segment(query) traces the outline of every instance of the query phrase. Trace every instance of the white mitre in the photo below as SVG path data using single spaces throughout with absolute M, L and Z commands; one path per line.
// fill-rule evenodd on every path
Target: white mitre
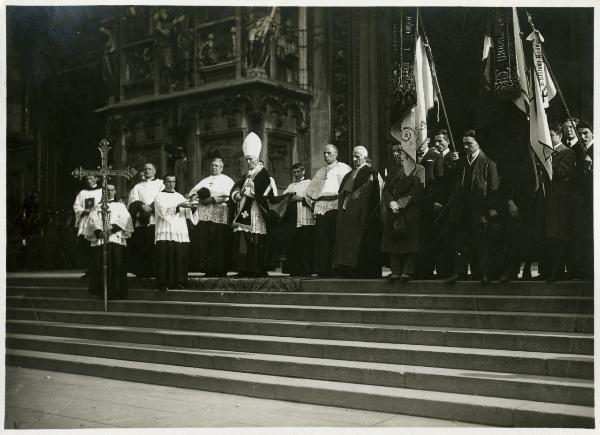
M 258 159 L 261 151 L 262 145 L 261 139 L 254 132 L 250 132 L 246 137 L 243 143 L 242 148 L 244 156 L 252 156 Z

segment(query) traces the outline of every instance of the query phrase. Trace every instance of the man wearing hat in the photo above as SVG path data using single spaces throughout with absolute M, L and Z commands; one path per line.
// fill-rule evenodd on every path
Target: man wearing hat
M 231 191 L 230 198 L 236 205 L 235 217 L 233 221 L 232 264 L 232 269 L 238 272 L 240 276 L 251 277 L 259 277 L 267 275 L 266 257 L 267 253 L 267 225 L 265 217 L 267 212 L 266 191 L 270 184 L 270 175 L 259 159 L 262 143 L 260 139 L 255 133 L 251 132 L 245 139 L 242 147 L 245 160 L 248 166 L 248 171 L 242 178 L 235 183 Z

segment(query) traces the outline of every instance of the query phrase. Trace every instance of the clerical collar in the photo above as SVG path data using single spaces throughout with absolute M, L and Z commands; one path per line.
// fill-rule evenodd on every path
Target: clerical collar
M 147 182 L 152 181 L 153 181 L 157 178 L 154 177 L 149 179 L 144 179 L 143 181 Z
M 163 190 L 163 192 L 168 193 L 175 193 L 175 190 L 171 191 L 165 190 Z
M 339 163 L 339 161 L 336 161 L 336 162 L 326 165 L 327 168 L 331 168 Z
M 97 184 L 92 187 L 84 187 L 86 188 L 84 189 L 89 191 L 99 189 L 98 185 Z

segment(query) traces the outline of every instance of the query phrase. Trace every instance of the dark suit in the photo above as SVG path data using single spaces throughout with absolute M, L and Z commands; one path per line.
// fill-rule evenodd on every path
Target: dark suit
M 443 207 L 447 206 L 453 191 L 453 180 L 457 162 L 452 160 L 451 151 L 436 161 L 436 165 L 433 196 L 434 202 L 440 204 L 442 208 L 436 211 L 435 230 L 436 240 L 434 244 L 435 262 L 436 271 L 438 276 L 444 278 L 452 274 L 454 270 L 454 262 L 455 252 L 454 235 L 449 221 L 449 217 L 448 213 L 442 213 Z
M 544 168 L 534 155 L 531 147 L 511 146 L 504 167 L 500 167 L 501 176 L 499 195 L 499 215 L 504 227 L 502 244 L 499 250 L 499 272 L 505 275 L 510 279 L 516 278 L 520 271 L 521 263 L 524 263 L 523 273 L 525 277 L 531 274 L 531 264 L 534 259 L 538 259 L 544 236 L 544 201 L 545 192 L 548 186 L 548 178 Z M 515 217 L 509 215 L 508 200 L 514 201 L 518 211 Z M 540 266 L 540 274 L 544 273 Z
M 496 196 L 499 186 L 496 164 L 492 161 L 480 150 L 476 159 L 470 165 L 466 156 L 458 161 L 453 182 L 455 198 L 449 212 L 450 223 L 455 227 L 457 254 L 455 264 L 455 273 L 463 275 L 466 268 L 465 261 L 470 264 L 473 275 L 479 277 L 488 274 L 488 231 L 489 209 L 497 209 L 497 200 Z
M 579 228 L 580 266 L 580 273 L 583 278 L 593 280 L 594 259 L 593 244 L 593 167 L 592 162 L 584 161 L 583 166 L 582 184 L 580 193 L 582 197 L 582 203 L 581 218 Z M 585 156 L 593 160 L 593 144 L 585 152 Z
M 545 207 L 546 253 L 546 262 L 545 269 L 549 275 L 548 279 L 553 280 L 562 278 L 567 257 L 567 244 L 574 239 L 576 233 L 580 202 L 574 192 L 575 183 L 573 178 L 576 160 L 576 152 L 560 144 L 555 150 L 552 156 L 553 177 L 547 193 Z
M 417 257 L 417 274 L 420 279 L 432 279 L 435 265 L 435 248 L 438 232 L 434 224 L 435 214 L 434 208 L 436 184 L 436 178 L 440 172 L 440 168 L 443 164 L 443 158 L 435 149 L 430 148 L 420 161 L 425 170 L 425 186 L 423 198 L 420 211 L 419 236 L 420 245 Z
M 592 228 L 593 212 L 593 194 L 592 190 L 593 182 L 591 162 L 586 161 L 586 156 L 593 160 L 593 145 L 588 150 L 582 141 L 577 140 L 573 145 L 567 144 L 567 148 L 573 151 L 576 156 L 571 178 L 572 193 L 574 197 L 574 203 L 571 215 L 577 218 L 572 221 L 577 228 L 567 243 L 565 260 L 568 278 L 579 278 L 585 276 L 589 278 L 593 275 L 593 232 Z

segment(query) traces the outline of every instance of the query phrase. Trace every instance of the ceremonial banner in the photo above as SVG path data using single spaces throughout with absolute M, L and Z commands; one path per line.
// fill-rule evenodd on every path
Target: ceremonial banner
M 518 66 L 519 58 L 523 59 L 522 52 L 522 45 L 518 47 L 520 42 L 518 20 L 515 20 L 516 14 L 511 14 L 509 8 L 495 8 L 491 13 L 491 18 L 484 39 L 482 59 L 486 62 L 484 76 L 487 89 L 493 92 L 494 96 L 500 100 L 508 99 L 513 101 L 521 95 L 520 70 Z M 516 52 L 520 47 L 521 55 Z M 524 73 L 521 77 L 526 80 Z
M 549 102 L 556 94 L 556 88 L 549 74 L 543 58 L 541 44 L 544 40 L 542 36 L 538 31 L 534 31 L 528 36 L 527 40 L 532 42 L 533 54 L 533 67 L 530 73 L 530 85 L 531 93 L 529 119 L 530 117 L 530 138 L 531 146 L 539 160 L 544 166 L 548 174 L 550 179 L 552 179 L 552 162 L 551 157 L 553 148 L 550 137 L 550 133 L 545 109 L 549 107 Z
M 529 113 L 529 96 L 530 96 L 528 80 L 525 67 L 525 59 L 518 16 L 516 8 L 512 8 L 513 36 L 514 39 L 516 66 L 518 79 L 518 92 L 513 101 L 518 108 L 525 113 Z
M 418 11 L 411 8 L 401 8 L 400 21 L 393 24 L 391 88 L 392 94 L 391 123 L 391 135 L 400 143 L 403 150 L 416 162 L 417 149 L 427 147 L 427 114 L 437 100 L 431 70 L 422 38 L 419 34 L 418 17 Z
M 498 100 L 509 100 L 528 118 L 530 143 L 531 148 L 538 161 L 543 165 L 550 179 L 552 178 L 552 166 L 551 155 L 552 151 L 547 120 L 545 110 L 548 106 L 548 101 L 555 95 L 556 91 L 552 82 L 549 77 L 542 57 L 540 40 L 535 32 L 527 38 L 533 43 L 534 71 L 526 67 L 525 58 L 517 9 L 496 8 L 493 13 L 493 18 L 484 38 L 483 51 L 483 59 L 486 63 L 484 74 L 486 88 L 491 91 Z

